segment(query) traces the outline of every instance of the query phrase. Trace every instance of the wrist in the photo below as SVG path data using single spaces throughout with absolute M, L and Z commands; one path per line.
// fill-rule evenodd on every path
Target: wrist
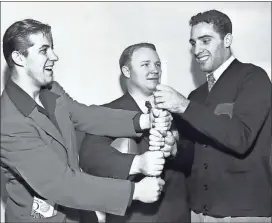
M 140 127 L 142 130 L 149 129 L 150 129 L 151 125 L 150 116 L 149 114 L 141 114 L 139 121 Z
M 141 157 L 140 155 L 136 155 L 133 160 L 132 163 L 129 174 L 130 175 L 141 173 L 140 163 Z
M 135 183 L 134 186 L 135 184 L 134 188 L 134 192 L 133 195 L 132 200 L 139 200 L 139 183 Z
M 178 111 L 178 113 L 183 114 L 186 110 L 189 105 L 190 101 L 191 100 L 185 99 L 183 99 L 180 104 Z

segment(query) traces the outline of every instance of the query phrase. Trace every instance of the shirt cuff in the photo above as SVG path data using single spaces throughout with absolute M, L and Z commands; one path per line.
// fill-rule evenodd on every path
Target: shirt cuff
M 140 112 L 138 113 L 134 116 L 133 121 L 134 128 L 136 133 L 141 133 L 143 131 L 140 126 L 140 116 L 144 113 Z
M 134 191 L 135 189 L 135 183 L 131 182 L 131 192 L 129 200 L 128 207 L 132 204 Z

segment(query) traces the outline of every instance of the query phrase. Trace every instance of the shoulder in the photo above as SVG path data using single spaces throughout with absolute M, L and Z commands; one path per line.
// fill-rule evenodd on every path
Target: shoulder
M 125 95 L 122 96 L 108 103 L 101 105 L 102 106 L 115 109 L 120 109 L 123 101 L 124 101 L 124 99 Z

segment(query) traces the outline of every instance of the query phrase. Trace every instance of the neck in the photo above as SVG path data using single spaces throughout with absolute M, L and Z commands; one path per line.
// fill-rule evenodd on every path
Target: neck
M 15 83 L 21 88 L 31 97 L 35 100 L 39 94 L 40 90 L 40 87 L 36 86 L 26 73 L 19 73 L 18 71 L 14 70 L 13 70 L 11 74 L 11 80 Z
M 137 89 L 129 88 L 128 86 L 128 92 L 132 95 L 138 99 L 142 101 L 146 101 L 151 99 L 150 98 L 154 95 L 151 93 L 149 93 L 143 92 Z

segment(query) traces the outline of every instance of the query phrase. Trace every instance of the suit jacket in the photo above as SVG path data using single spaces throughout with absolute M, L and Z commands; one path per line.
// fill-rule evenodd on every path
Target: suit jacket
M 189 222 L 189 211 L 187 203 L 187 197 L 184 173 L 171 167 L 171 162 L 167 161 L 164 174 L 164 179 L 166 182 L 164 194 L 159 201 L 152 204 L 145 204 L 140 202 L 134 201 L 127 211 L 125 217 L 110 215 L 106 217 L 109 222 L 168 222 Z M 110 138 L 104 137 L 100 137 L 87 134 L 83 140 L 80 151 L 80 165 L 83 171 L 97 176 L 112 177 L 122 179 L 127 179 L 129 174 L 130 169 L 134 155 L 128 154 L 123 154 L 110 146 L 115 137 Z M 120 98 L 104 106 L 117 109 L 124 109 L 132 111 L 141 111 L 137 104 L 128 92 Z M 138 146 L 139 155 L 149 150 L 149 145 L 148 132 L 145 132 L 141 138 L 134 139 Z M 135 181 L 138 181 L 137 177 L 135 178 L 129 178 Z M 141 178 L 142 176 L 137 176 Z
M 218 217 L 233 216 L 271 216 L 272 212 L 272 197 L 271 170 L 269 166 L 269 154 L 271 154 L 271 83 L 266 73 L 263 69 L 252 64 L 241 63 L 236 58 L 220 77 L 215 84 L 209 93 L 207 82 L 192 92 L 189 97 L 191 101 L 185 112 L 181 115 L 182 121 L 187 123 L 187 128 L 183 129 L 187 132 L 188 137 L 195 143 L 195 155 L 191 175 L 189 179 L 190 203 L 191 208 L 196 212 Z
M 124 215 L 132 195 L 132 184 L 128 181 L 95 177 L 81 172 L 78 163 L 78 155 L 76 151 L 76 142 L 75 129 L 93 134 L 112 136 L 133 137 L 137 137 L 132 120 L 137 112 L 132 112 L 120 110 L 116 111 L 111 109 L 93 105 L 88 107 L 73 100 L 64 91 L 58 83 L 54 82 L 51 90 L 43 90 L 45 100 L 55 102 L 50 106 L 54 112 L 56 120 L 60 130 L 42 113 L 40 113 L 36 107 L 26 115 L 21 112 L 11 99 L 11 94 L 9 91 L 9 82 L 1 97 L 1 167 L 3 168 L 8 179 L 7 190 L 9 196 L 6 207 L 6 222 L 63 222 L 66 218 L 65 207 L 86 210 L 98 210 L 119 215 Z M 58 212 L 56 216 L 44 219 L 33 219 L 30 215 L 34 196 L 43 198 L 48 203 L 53 206 L 58 204 Z

